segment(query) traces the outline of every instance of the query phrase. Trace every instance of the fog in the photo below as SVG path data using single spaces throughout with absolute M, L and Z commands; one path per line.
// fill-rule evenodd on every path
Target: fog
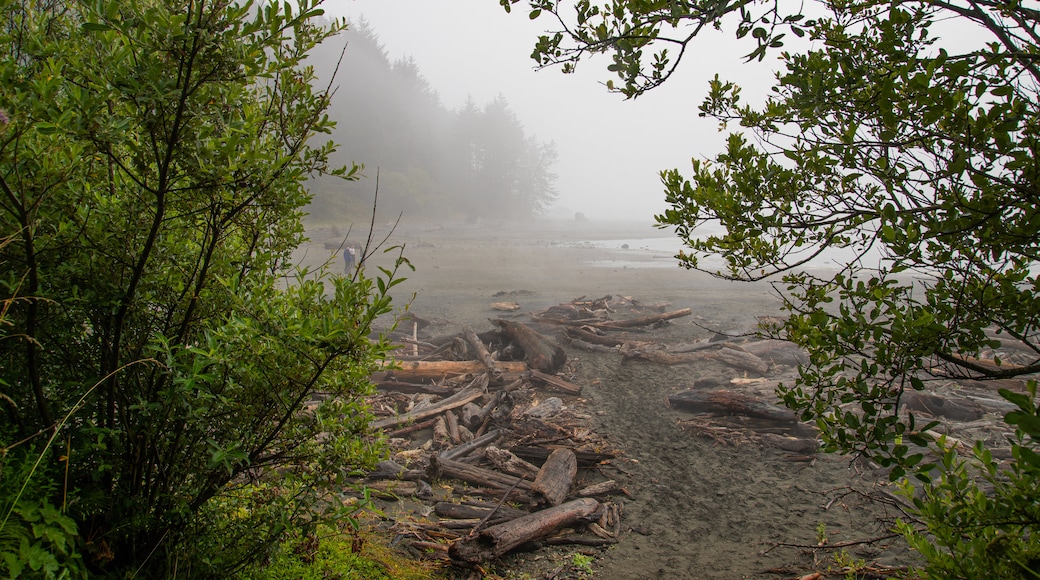
M 493 0 L 456 0 L 437 2 L 429 0 L 333 0 L 325 6 L 328 13 L 355 21 L 366 20 L 392 59 L 412 58 L 445 108 L 458 111 L 469 98 L 482 105 L 500 96 L 505 98 L 528 134 L 542 141 L 555 141 L 559 158 L 553 168 L 558 196 L 548 215 L 568 218 L 581 211 L 592 220 L 631 220 L 648 222 L 666 207 L 659 171 L 674 168 L 687 169 L 691 158 L 714 158 L 724 139 L 715 122 L 697 117 L 697 109 L 715 72 L 745 87 L 745 97 L 753 101 L 771 83 L 775 62 L 745 64 L 740 56 L 752 50 L 750 43 L 734 41 L 732 30 L 702 38 L 693 52 L 688 52 L 677 74 L 659 89 L 632 101 L 608 92 L 603 83 L 611 78 L 605 56 L 580 64 L 576 74 L 564 75 L 556 68 L 537 70 L 529 56 L 538 35 L 551 24 L 547 19 L 530 21 L 520 5 L 509 15 Z

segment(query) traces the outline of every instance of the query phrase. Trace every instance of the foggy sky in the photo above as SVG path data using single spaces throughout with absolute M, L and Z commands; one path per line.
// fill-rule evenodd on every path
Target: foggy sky
M 544 18 L 531 22 L 522 3 L 514 7 L 514 14 L 506 14 L 496 0 L 332 0 L 324 6 L 330 15 L 367 20 L 393 61 L 410 55 L 448 110 L 458 109 L 470 95 L 480 107 L 500 94 L 505 97 L 528 133 L 543 141 L 556 141 L 560 157 L 554 169 L 559 198 L 550 214 L 568 217 L 579 211 L 594 220 L 649 220 L 666 207 L 658 173 L 663 169 L 680 168 L 687 175 L 690 158 L 713 158 L 725 140 L 714 121 L 698 118 L 697 109 L 714 74 L 743 85 L 745 97 L 757 102 L 771 81 L 776 62 L 745 64 L 741 57 L 754 48 L 750 43 L 734 41 L 732 31 L 700 39 L 693 53 L 688 52 L 677 74 L 663 86 L 633 101 L 608 92 L 602 83 L 613 77 L 605 69 L 607 56 L 581 63 L 576 74 L 564 75 L 555 67 L 536 72 L 529 56 L 537 38 L 551 23 Z

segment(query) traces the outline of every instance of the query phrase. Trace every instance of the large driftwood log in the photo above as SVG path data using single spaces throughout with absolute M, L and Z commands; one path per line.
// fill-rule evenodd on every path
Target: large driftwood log
M 528 512 L 522 511 L 507 505 L 491 507 L 481 507 L 470 505 L 458 504 L 450 502 L 437 502 L 434 506 L 435 513 L 439 516 L 444 518 L 461 519 L 477 519 L 487 517 L 490 513 L 494 519 L 510 520 L 528 515 Z
M 649 351 L 640 350 L 623 352 L 623 360 L 645 360 L 659 364 L 671 366 L 675 365 L 696 363 L 708 359 L 715 360 L 736 368 L 762 375 L 768 373 L 769 365 L 759 357 L 737 348 L 725 347 L 709 351 L 683 352 Z
M 609 336 L 603 336 L 589 331 L 579 327 L 569 327 L 564 330 L 564 334 L 570 338 L 592 344 L 611 347 L 625 346 L 631 348 L 641 348 L 651 344 L 644 341 L 628 341 Z
M 725 391 L 685 391 L 668 397 L 669 404 L 673 407 L 696 413 L 709 413 L 727 415 L 739 415 L 756 418 L 778 421 L 797 422 L 797 415 L 791 411 L 746 395 Z
M 457 479 L 482 486 L 500 490 L 508 490 L 514 487 L 519 490 L 526 492 L 531 492 L 531 483 L 515 476 L 505 474 L 437 456 L 432 456 L 431 461 L 431 468 L 438 474 L 444 477 Z
M 561 504 L 570 492 L 577 472 L 577 460 L 573 451 L 566 448 L 560 448 L 553 451 L 542 466 L 534 482 L 531 486 L 532 491 L 543 496 L 548 504 L 555 506 Z
M 445 411 L 460 407 L 481 397 L 484 391 L 484 387 L 472 386 L 438 402 L 418 410 L 402 414 L 394 417 L 374 421 L 369 425 L 374 429 L 381 429 L 423 419 L 437 415 Z
M 593 521 L 598 518 L 602 506 L 598 501 L 588 498 L 582 498 L 490 527 L 473 536 L 462 538 L 450 547 L 449 554 L 453 560 L 473 564 L 477 564 L 498 558 L 524 543 L 548 536 L 555 531 L 579 522 Z
M 400 368 L 385 371 L 395 376 L 397 380 L 408 381 L 434 380 L 462 375 L 483 373 L 487 371 L 486 365 L 479 361 L 394 361 Z M 522 361 L 499 361 L 495 364 L 502 373 L 525 373 L 528 369 L 526 363 Z M 391 362 L 386 360 L 384 367 L 390 366 Z
M 566 354 L 559 345 L 525 325 L 497 318 L 493 323 L 501 328 L 504 334 L 524 351 L 527 364 L 532 368 L 550 374 L 557 372 L 566 363 Z
M 623 320 L 606 321 L 594 323 L 590 323 L 589 326 L 606 329 L 617 328 L 631 328 L 643 326 L 649 326 L 661 322 L 681 317 L 692 315 L 692 309 L 686 308 L 679 310 L 638 318 Z

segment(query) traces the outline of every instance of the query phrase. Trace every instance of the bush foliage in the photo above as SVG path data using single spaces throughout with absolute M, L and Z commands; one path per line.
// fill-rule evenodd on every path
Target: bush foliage
M 14 537 L 75 565 L 72 569 L 109 575 L 223 577 L 265 556 L 289 528 L 311 529 L 323 519 L 350 516 L 329 490 L 353 469 L 374 462 L 382 447 L 366 436 L 369 414 L 361 398 L 372 389 L 367 378 L 387 344 L 369 338 L 372 321 L 391 310 L 387 289 L 400 280 L 395 267 L 368 278 L 363 269 L 351 278 L 294 268 L 291 254 L 303 239 L 302 215 L 310 197 L 302 184 L 317 174 L 353 179 L 358 169 L 330 166 L 333 143 L 309 147 L 310 137 L 330 131 L 328 91 L 313 86 L 314 72 L 303 63 L 309 51 L 346 23 L 322 20 L 321 2 L 238 4 L 227 1 L 151 0 L 80 2 L 2 0 L 0 9 L 0 236 L 0 300 L 0 382 L 5 420 L 0 428 L 4 456 L 0 502 L 0 542 Z M 35 554 L 27 560 L 0 559 L 0 571 L 14 575 L 25 567 L 52 572 L 53 562 Z M 327 397 L 303 408 L 319 391 Z

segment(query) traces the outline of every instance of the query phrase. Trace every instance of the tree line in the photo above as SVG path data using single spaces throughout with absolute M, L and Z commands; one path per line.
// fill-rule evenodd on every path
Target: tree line
M 337 123 L 329 138 L 340 145 L 335 160 L 364 164 L 366 179 L 349 183 L 331 179 L 315 180 L 310 186 L 315 195 L 311 215 L 338 220 L 363 212 L 371 205 L 378 171 L 380 212 L 451 219 L 529 219 L 542 213 L 556 198 L 554 167 L 557 160 L 556 146 L 527 133 L 503 94 L 482 105 L 470 98 L 456 111 L 446 108 L 411 57 L 392 61 L 376 32 L 363 19 L 316 49 L 310 59 L 316 69 L 319 83 L 327 83 L 333 71 L 338 71 L 328 115 Z

